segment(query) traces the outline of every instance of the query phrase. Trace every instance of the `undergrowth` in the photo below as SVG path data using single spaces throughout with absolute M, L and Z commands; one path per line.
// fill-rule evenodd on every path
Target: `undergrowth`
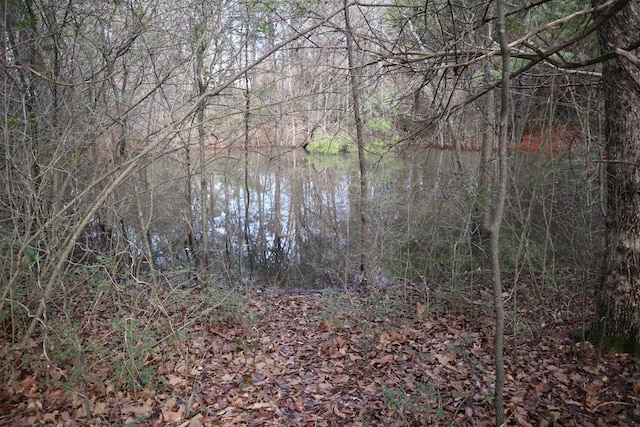
M 98 385 L 108 390 L 137 392 L 154 388 L 158 382 L 155 362 L 161 352 L 163 358 L 180 356 L 175 350 L 189 345 L 189 330 L 194 324 L 203 322 L 211 328 L 250 328 L 257 320 L 256 316 L 243 308 L 247 299 L 234 289 L 209 286 L 198 289 L 172 286 L 166 282 L 154 284 L 138 280 L 106 282 L 106 278 L 89 272 L 89 278 L 101 278 L 92 284 L 84 281 L 68 282 L 65 286 L 65 292 L 51 302 L 41 336 L 33 338 L 31 346 L 41 346 L 40 355 L 35 358 L 32 349 L 13 346 L 15 354 L 22 354 L 11 369 L 3 370 L 4 382 L 11 382 L 21 377 L 22 373 L 32 371 L 46 374 L 38 379 L 42 382 L 56 384 L 71 392 L 82 394 L 89 387 Z M 6 334 L 11 319 L 4 317 L 4 341 L 11 340 Z M 16 315 L 14 327 L 24 329 L 25 323 Z

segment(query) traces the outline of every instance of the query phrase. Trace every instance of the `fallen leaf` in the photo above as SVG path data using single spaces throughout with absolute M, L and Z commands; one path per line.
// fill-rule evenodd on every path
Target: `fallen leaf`
M 184 405 L 180 405 L 177 411 L 165 410 L 162 411 L 162 416 L 164 421 L 167 422 L 173 423 L 181 421 L 184 417 L 185 409 Z
M 438 354 L 436 354 L 435 357 L 441 365 L 446 366 L 453 360 L 454 360 L 454 355 L 450 353 L 444 355 Z
M 420 320 L 424 320 L 424 314 L 426 309 L 426 305 L 422 304 L 421 302 L 417 302 L 416 305 L 416 317 Z
M 122 412 L 126 414 L 134 414 L 138 416 L 148 416 L 152 414 L 153 412 L 153 408 L 145 404 L 145 405 L 141 406 L 131 405 L 126 405 L 122 407 Z
M 257 410 L 262 409 L 271 408 L 271 403 L 263 402 L 256 402 L 250 406 L 250 409 Z

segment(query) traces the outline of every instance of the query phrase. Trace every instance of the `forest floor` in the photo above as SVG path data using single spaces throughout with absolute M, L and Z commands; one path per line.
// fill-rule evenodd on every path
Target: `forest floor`
M 484 426 L 493 425 L 493 299 L 489 288 L 476 283 L 463 289 L 415 285 L 368 292 L 251 290 L 243 293 L 221 290 L 165 288 L 120 284 L 114 291 L 77 282 L 57 310 L 51 310 L 46 331 L 23 350 L 10 346 L 11 328 L 5 320 L 0 337 L 0 364 L 5 385 L 0 386 L 0 425 L 105 426 L 109 425 L 168 426 L 424 426 L 437 425 Z M 624 354 L 600 354 L 591 344 L 576 342 L 571 331 L 580 331 L 585 319 L 593 319 L 592 296 L 583 281 L 567 272 L 567 286 L 536 284 L 537 279 L 506 290 L 507 324 L 505 348 L 506 375 L 505 398 L 507 425 L 564 426 L 640 425 L 640 363 Z

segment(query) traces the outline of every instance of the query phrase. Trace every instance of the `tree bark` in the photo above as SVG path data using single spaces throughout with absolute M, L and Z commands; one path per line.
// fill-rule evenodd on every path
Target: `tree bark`
M 632 353 L 636 355 L 640 354 L 640 68 L 638 64 L 640 50 L 638 46 L 640 39 L 640 4 L 636 1 L 630 1 L 598 30 L 602 53 L 617 52 L 617 56 L 605 63 L 603 70 L 603 90 L 605 109 L 605 138 L 606 228 L 606 253 L 599 297 L 599 314 L 595 332 L 601 348 Z M 600 0 L 595 0 L 594 5 L 600 4 Z
M 254 263 L 250 235 L 250 210 L 251 196 L 249 184 L 249 155 L 251 108 L 251 94 L 250 89 L 251 81 L 248 69 L 244 74 L 244 83 L 245 87 L 244 92 L 245 103 L 244 120 L 244 187 L 245 193 L 244 216 L 244 222 L 243 226 L 244 234 L 244 241 L 249 267 L 249 279 L 252 278 L 254 271 Z M 245 62 L 249 65 L 249 42 L 244 47 Z M 249 30 L 247 27 L 245 36 L 248 41 L 249 36 Z
M 360 87 L 360 67 L 356 64 L 355 51 L 349 9 L 348 0 L 344 0 L 345 25 L 346 29 L 345 33 L 346 37 L 350 82 L 352 96 L 359 164 L 360 180 L 359 208 L 360 214 L 360 277 L 359 282 L 363 285 L 366 281 L 367 256 L 366 249 L 368 238 L 368 226 L 367 197 L 368 192 L 367 177 L 367 173 L 364 148 L 364 136 L 360 103 L 361 94 Z
M 208 210 L 209 204 L 209 196 L 207 174 L 206 165 L 207 167 L 205 144 L 206 146 L 205 115 L 205 110 L 208 101 L 205 97 L 200 105 L 198 105 L 196 117 L 197 123 L 200 164 L 200 177 L 201 231 L 202 235 L 201 240 L 201 251 L 202 269 L 208 281 L 210 270 L 209 243 L 209 226 L 208 228 L 209 214 Z M 205 55 L 209 44 L 205 37 L 205 33 L 203 29 L 203 33 L 197 43 L 195 55 L 195 66 L 194 75 L 198 92 L 198 96 L 202 96 L 208 89 L 209 85 L 209 78 L 205 77 L 207 70 L 205 67 Z M 206 19 L 203 12 L 198 18 L 204 22 Z M 202 29 L 205 24 L 201 23 Z
M 482 110 L 482 142 L 481 161 L 478 186 L 479 190 L 478 197 L 478 204 L 473 231 L 480 239 L 484 243 L 490 234 L 491 220 L 491 196 L 493 168 L 494 145 L 496 137 L 495 126 L 495 101 L 494 92 L 490 90 L 482 99 L 480 103 Z M 491 60 L 487 59 L 483 66 L 483 78 L 486 84 L 490 84 L 493 79 L 494 71 L 494 66 Z M 490 21 L 485 25 L 486 31 L 486 39 L 491 40 L 494 27 Z
M 510 52 L 507 42 L 505 23 L 505 0 L 497 0 L 498 35 L 501 52 L 501 68 L 502 74 L 501 85 L 501 103 L 498 126 L 498 157 L 499 161 L 498 176 L 498 193 L 490 230 L 490 251 L 493 282 L 495 321 L 496 319 L 494 348 L 495 368 L 495 383 L 494 402 L 496 419 L 495 426 L 500 427 L 505 424 L 504 412 L 504 400 L 503 395 L 505 376 L 503 354 L 504 330 L 504 307 L 502 293 L 501 268 L 499 243 L 500 237 L 500 230 L 503 218 L 507 192 L 508 169 L 507 146 L 507 131 L 510 102 Z

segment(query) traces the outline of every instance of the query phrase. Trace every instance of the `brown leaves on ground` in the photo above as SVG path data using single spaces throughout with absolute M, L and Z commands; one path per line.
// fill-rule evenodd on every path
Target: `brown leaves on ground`
M 111 361 L 92 354 L 89 345 L 91 336 L 85 336 L 85 359 L 75 358 L 70 366 L 53 366 L 45 364 L 42 343 L 20 353 L 6 345 L 0 349 L 3 366 L 13 366 L 14 381 L 0 388 L 0 424 L 16 426 L 46 425 L 83 426 L 121 425 L 176 426 L 417 426 L 436 425 L 487 426 L 493 424 L 493 329 L 490 316 L 491 296 L 479 291 L 475 302 L 481 303 L 481 312 L 432 310 L 419 291 L 405 289 L 373 296 L 349 293 L 251 293 L 242 309 L 258 320 L 251 324 L 238 325 L 231 322 L 212 322 L 209 316 L 185 318 L 188 306 L 169 315 L 168 339 L 156 344 L 135 368 L 139 377 L 145 373 L 154 377 L 141 389 L 117 387 Z M 585 426 L 640 424 L 640 376 L 637 362 L 624 355 L 603 355 L 597 367 L 592 345 L 572 342 L 559 328 L 551 328 L 545 336 L 523 335 L 513 352 L 513 334 L 507 336 L 505 400 L 508 424 L 524 426 L 578 425 Z M 116 313 L 101 313 L 87 333 L 95 334 L 94 343 L 104 340 L 107 319 Z M 79 359 L 86 363 L 81 375 L 73 374 Z

